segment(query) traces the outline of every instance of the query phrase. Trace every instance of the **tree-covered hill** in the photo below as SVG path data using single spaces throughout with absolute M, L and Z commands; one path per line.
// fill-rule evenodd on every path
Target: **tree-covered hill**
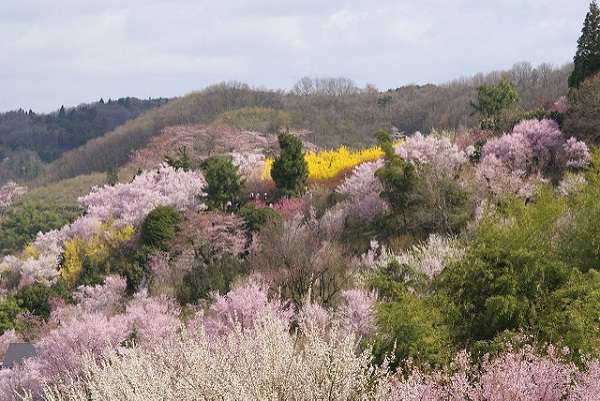
M 98 137 L 142 113 L 165 103 L 167 99 L 140 99 L 128 97 L 115 100 L 101 101 L 70 108 L 61 107 L 58 111 L 47 114 L 37 114 L 31 110 L 27 111 L 21 110 L 0 113 L 0 159 L 4 160 L 0 168 L 0 178 L 26 179 L 36 175 L 42 164 L 50 162 L 60 157 L 64 152 L 78 147 L 86 143 L 90 140 Z
M 159 108 L 148 112 L 81 146 L 66 153 L 49 165 L 39 182 L 47 182 L 105 170 L 125 165 L 135 151 L 145 148 L 154 136 L 160 135 L 164 128 L 177 125 L 209 123 L 220 118 L 239 128 L 276 132 L 290 128 L 310 131 L 307 140 L 320 146 L 331 147 L 339 145 L 360 146 L 373 144 L 372 132 L 381 127 L 397 129 L 409 133 L 417 131 L 428 133 L 434 128 L 455 129 L 474 127 L 479 122 L 470 105 L 477 95 L 477 87 L 485 83 L 495 83 L 504 77 L 515 83 L 521 94 L 522 108 L 529 109 L 544 106 L 567 94 L 567 77 L 571 70 L 570 64 L 556 69 L 546 64 L 534 67 L 527 63 L 518 63 L 510 70 L 481 74 L 442 85 L 408 85 L 396 89 L 381 91 L 373 87 L 359 88 L 350 80 L 341 78 L 325 79 L 303 79 L 289 92 L 253 88 L 238 82 L 222 83 L 171 101 Z

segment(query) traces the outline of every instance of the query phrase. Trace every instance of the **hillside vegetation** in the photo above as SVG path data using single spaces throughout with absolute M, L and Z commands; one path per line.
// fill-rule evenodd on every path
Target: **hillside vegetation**
M 434 128 L 458 129 L 476 126 L 478 122 L 470 103 L 476 99 L 478 86 L 484 83 L 493 83 L 505 76 L 514 81 L 520 91 L 522 108 L 528 109 L 546 106 L 567 93 L 566 79 L 570 70 L 570 65 L 557 69 L 544 65 L 534 68 L 527 64 L 517 64 L 512 70 L 479 75 L 469 79 L 463 79 L 444 85 L 407 86 L 383 92 L 371 88 L 359 89 L 351 81 L 335 79 L 303 80 L 290 93 L 253 89 L 241 83 L 223 83 L 171 101 L 158 109 L 146 113 L 109 133 L 65 154 L 50 165 L 38 182 L 48 182 L 94 172 L 100 172 L 126 164 L 134 151 L 142 149 L 167 126 L 208 123 L 216 119 L 240 128 L 271 133 L 287 128 L 307 130 L 311 134 L 305 139 L 319 146 L 330 147 L 339 145 L 362 146 L 373 143 L 372 132 L 379 127 L 393 128 L 409 133 L 417 131 L 428 133 Z
M 167 99 L 154 99 L 142 100 L 134 98 L 122 98 L 114 101 L 110 100 L 89 104 L 85 104 L 72 108 L 61 107 L 58 112 L 47 114 L 37 114 L 32 111 L 21 110 L 10 112 L 0 113 L 0 161 L 0 182 L 10 179 L 27 180 L 35 177 L 43 169 L 43 165 L 60 157 L 65 151 L 79 147 L 90 140 L 101 136 L 129 120 L 136 117 L 146 111 L 165 103 Z

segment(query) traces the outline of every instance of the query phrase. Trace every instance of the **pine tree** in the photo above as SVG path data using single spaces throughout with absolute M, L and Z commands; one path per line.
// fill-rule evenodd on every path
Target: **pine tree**
M 600 72 L 600 10 L 595 0 L 590 5 L 590 9 L 586 16 L 581 36 L 578 41 L 578 46 L 576 54 L 574 58 L 574 69 L 569 79 L 569 87 L 576 88 L 587 78 L 597 72 Z
M 302 193 L 304 190 L 308 176 L 308 167 L 304 157 L 303 143 L 297 138 L 289 133 L 281 133 L 278 138 L 281 151 L 279 156 L 274 162 L 271 172 L 271 176 L 277 187 L 280 196 L 293 196 Z

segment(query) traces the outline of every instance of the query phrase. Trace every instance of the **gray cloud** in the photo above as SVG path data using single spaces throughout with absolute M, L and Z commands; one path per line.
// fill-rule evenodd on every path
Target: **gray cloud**
M 54 110 L 61 104 L 72 105 L 101 98 L 128 96 L 172 96 L 181 95 L 218 81 L 233 79 L 274 88 L 288 88 L 300 77 L 307 75 L 351 77 L 361 84 L 372 83 L 383 89 L 409 83 L 441 82 L 482 71 L 506 68 L 518 61 L 564 63 L 571 60 L 589 0 L 412 0 L 348 1 L 326 0 L 61 0 L 3 0 L 0 19 L 0 111 L 22 107 L 42 111 Z

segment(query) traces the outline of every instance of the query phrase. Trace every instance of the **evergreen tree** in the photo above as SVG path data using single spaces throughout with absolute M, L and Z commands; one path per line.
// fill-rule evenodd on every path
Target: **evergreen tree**
M 60 118 L 64 118 L 66 115 L 66 111 L 64 105 L 62 106 L 61 107 L 59 111 L 58 117 Z
M 405 226 L 407 225 L 407 212 L 411 204 L 411 195 L 415 187 L 416 175 L 414 167 L 409 163 L 407 163 L 399 156 L 395 152 L 390 133 L 380 128 L 375 134 L 380 146 L 385 154 L 385 165 L 375 173 L 381 182 L 384 189 L 380 196 L 390 204 L 393 214 L 401 219 Z
M 119 171 L 117 167 L 113 166 L 108 169 L 106 173 L 106 183 L 111 186 L 112 186 L 116 185 L 119 181 Z
M 225 156 L 216 156 L 203 161 L 202 166 L 207 183 L 205 190 L 207 194 L 207 203 L 210 208 L 215 209 L 225 209 L 228 202 L 235 203 L 239 198 L 242 182 L 237 167 L 233 165 L 230 159 Z
M 574 58 L 574 69 L 569 79 L 569 87 L 576 88 L 587 78 L 595 73 L 600 71 L 600 10 L 595 0 L 590 5 L 590 9 L 586 16 L 581 36 L 578 41 L 578 46 L 576 54 Z
M 279 157 L 275 159 L 271 172 L 271 176 L 277 187 L 279 196 L 292 196 L 297 195 L 303 192 L 308 178 L 308 167 L 304 157 L 303 144 L 298 138 L 288 133 L 280 133 L 278 137 L 280 149 L 281 149 Z

